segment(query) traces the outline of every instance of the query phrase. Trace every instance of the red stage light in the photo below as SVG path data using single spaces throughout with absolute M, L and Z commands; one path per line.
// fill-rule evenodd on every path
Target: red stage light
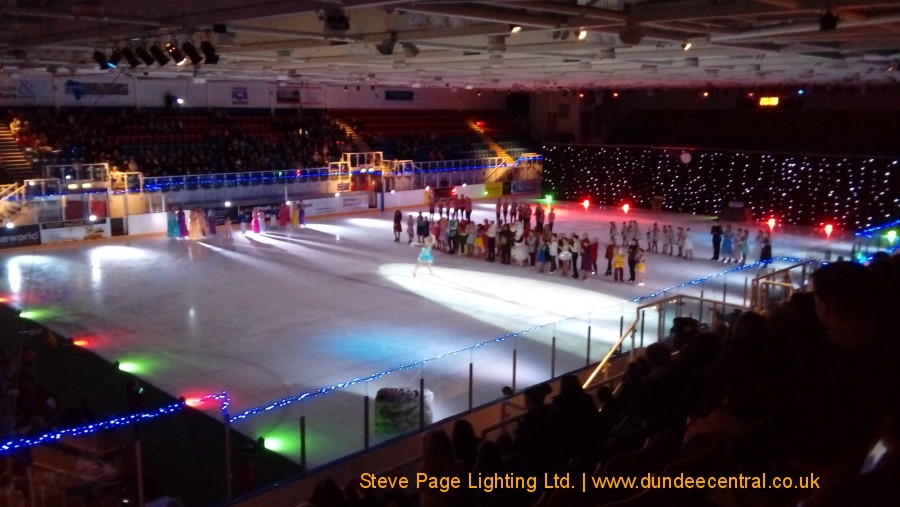
M 75 339 L 77 340 L 73 340 L 72 344 L 79 347 L 86 347 L 89 345 L 89 341 L 85 339 Z
M 622 209 L 625 214 L 629 213 L 630 205 L 626 203 L 626 204 L 623 205 L 621 209 Z
M 776 224 L 776 219 L 774 218 L 770 218 L 767 222 L 768 225 L 770 229 L 770 233 L 773 230 Z
M 590 201 L 586 199 L 581 203 L 586 211 L 588 209 L 590 205 Z
M 827 224 L 824 226 L 824 230 L 825 232 L 827 237 L 829 238 L 833 231 L 833 225 L 831 224 Z
M 186 398 L 184 403 L 188 406 L 193 407 L 197 407 L 203 404 L 203 400 L 200 398 L 190 397 L 192 398 Z

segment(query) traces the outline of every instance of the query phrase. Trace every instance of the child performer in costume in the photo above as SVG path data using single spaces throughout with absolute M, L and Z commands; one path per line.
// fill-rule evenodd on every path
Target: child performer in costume
M 429 273 L 433 275 L 433 271 L 431 266 L 433 263 L 432 248 L 435 241 L 434 236 L 430 235 L 424 240 L 421 252 L 418 256 L 417 263 L 412 274 L 416 278 L 418 269 L 422 265 L 427 266 Z

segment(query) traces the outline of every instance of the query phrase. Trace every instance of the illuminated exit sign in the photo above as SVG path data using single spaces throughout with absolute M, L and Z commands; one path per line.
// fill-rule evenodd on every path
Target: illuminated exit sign
M 760 107 L 775 107 L 779 105 L 779 97 L 775 96 L 776 97 L 760 97 L 758 103 Z

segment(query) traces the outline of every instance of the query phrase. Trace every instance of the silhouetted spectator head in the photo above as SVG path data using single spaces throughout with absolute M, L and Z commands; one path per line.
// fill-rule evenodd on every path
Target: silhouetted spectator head
M 344 507 L 347 503 L 342 491 L 336 481 L 330 478 L 326 478 L 317 483 L 309 500 L 309 503 L 316 507 Z
M 583 389 L 581 383 L 576 375 L 572 374 L 566 374 L 561 378 L 560 385 L 560 394 L 582 393 Z
M 829 337 L 837 344 L 843 346 L 857 346 L 865 343 L 879 318 L 884 316 L 878 315 L 879 297 L 884 297 L 874 279 L 871 271 L 862 265 L 848 262 L 836 262 L 821 267 L 812 274 L 813 290 L 818 317 L 829 330 Z
M 597 389 L 596 396 L 597 400 L 605 405 L 614 399 L 612 389 L 608 385 L 604 385 Z
M 507 456 L 511 455 L 514 451 L 514 440 L 509 434 L 505 434 L 505 433 L 498 436 L 496 440 L 496 444 L 501 453 L 501 456 Z
M 650 345 L 646 348 L 645 356 L 651 367 L 654 369 L 661 367 L 668 366 L 671 362 L 671 352 L 668 346 L 661 342 L 657 342 Z
M 473 426 L 468 420 L 463 419 L 459 419 L 453 424 L 452 437 L 452 444 L 455 456 L 466 464 L 470 468 L 474 465 L 480 440 L 476 435 Z
M 482 473 L 498 473 L 502 468 L 503 463 L 502 458 L 502 452 L 499 446 L 494 442 L 486 440 L 482 440 L 478 448 L 475 462 L 473 470 Z
M 685 348 L 682 352 L 682 360 L 698 367 L 704 366 L 712 362 L 718 356 L 721 347 L 720 338 L 718 334 L 709 331 L 699 333 Z
M 530 410 L 543 406 L 547 395 L 550 394 L 550 389 L 548 385 L 544 384 L 534 386 L 530 387 L 524 391 L 525 404 L 527 409 Z
M 430 464 L 440 463 L 441 464 L 454 459 L 452 444 L 450 439 L 446 432 L 442 429 L 434 429 L 425 434 L 423 442 L 422 459 L 422 466 L 426 467 Z
M 758 344 L 766 341 L 767 335 L 767 323 L 766 318 L 759 314 L 754 312 L 743 312 L 736 320 L 731 335 L 731 340 L 747 343 L 753 343 Z

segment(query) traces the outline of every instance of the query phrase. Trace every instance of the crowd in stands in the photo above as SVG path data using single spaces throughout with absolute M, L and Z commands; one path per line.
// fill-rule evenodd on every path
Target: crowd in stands
M 602 387 L 594 398 L 583 391 L 574 375 L 565 376 L 555 397 L 547 385 L 530 386 L 524 393 L 526 409 L 513 436 L 504 434 L 493 440 L 478 440 L 465 420 L 458 421 L 452 437 L 439 428 L 425 434 L 419 471 L 459 478 L 465 486 L 471 477 L 500 476 L 538 477 L 537 488 L 451 489 L 421 488 L 417 491 L 360 489 L 358 480 L 351 480 L 343 490 L 332 480 L 323 481 L 306 505 L 312 507 L 361 506 L 602 506 L 670 506 L 839 507 L 900 505 L 900 462 L 897 457 L 900 432 L 900 370 L 896 364 L 900 351 L 894 312 L 900 302 L 900 255 L 878 254 L 868 266 L 842 261 L 821 266 L 812 276 L 812 292 L 795 293 L 790 299 L 761 313 L 747 312 L 717 319 L 711 327 L 690 319 L 677 325 L 668 339 L 646 347 L 644 355 L 631 363 L 617 388 Z M 654 477 L 654 484 L 664 484 L 661 478 L 749 478 L 722 488 L 654 489 L 639 485 L 629 488 L 580 487 L 582 472 L 588 477 Z M 568 474 L 578 484 L 572 489 L 544 489 L 544 474 Z M 774 478 L 791 478 L 793 488 L 772 488 Z M 766 477 L 762 488 L 752 480 Z
M 326 166 L 329 161 L 339 160 L 342 153 L 351 150 L 345 131 L 333 123 L 325 112 L 314 110 L 291 110 L 275 116 L 246 116 L 221 110 L 201 111 L 170 109 L 117 109 L 113 110 L 37 108 L 8 112 L 6 118 L 19 145 L 35 166 L 106 162 L 120 170 L 139 171 L 148 177 L 232 172 L 316 168 Z
M 37 171 L 45 165 L 107 163 L 122 171 L 139 171 L 148 177 L 208 174 L 233 172 L 320 168 L 340 159 L 343 152 L 355 151 L 345 130 L 323 110 L 278 110 L 275 114 L 238 111 L 170 108 L 162 109 L 94 108 L 33 108 L 6 111 L 5 119 L 18 144 Z M 427 117 L 417 116 L 421 130 L 393 131 L 366 130 L 365 122 L 351 119 L 350 123 L 373 150 L 384 152 L 386 159 L 426 161 L 474 158 L 495 155 L 476 134 L 468 131 L 462 120 L 456 119 L 453 131 L 444 131 L 446 118 L 437 118 L 430 124 Z
M 467 154 L 474 149 L 483 149 L 483 147 L 473 139 L 462 137 L 457 137 L 452 139 L 432 133 L 428 134 L 415 134 L 389 135 L 374 133 L 362 135 L 366 142 L 376 151 L 382 151 L 387 159 L 423 161 L 427 160 L 432 161 L 471 158 Z
M 0 439 L 7 440 L 15 437 L 40 435 L 52 430 L 78 426 L 94 422 L 95 416 L 87 398 L 83 397 L 74 404 L 72 399 L 66 407 L 53 390 L 41 381 L 37 366 L 38 358 L 37 351 L 24 344 L 19 351 L 18 357 L 4 348 L 0 348 Z M 58 345 L 51 342 L 50 347 Z

